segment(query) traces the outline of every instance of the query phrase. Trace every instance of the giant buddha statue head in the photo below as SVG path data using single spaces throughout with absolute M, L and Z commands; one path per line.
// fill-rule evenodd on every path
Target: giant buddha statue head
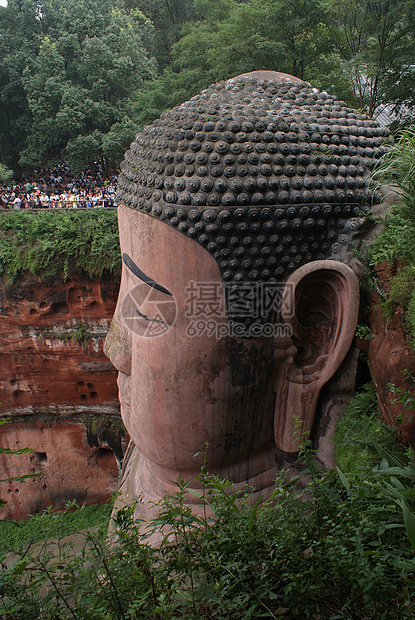
M 119 372 L 118 382 L 122 417 L 132 440 L 134 455 L 125 461 L 123 484 L 126 498 L 141 497 L 138 516 L 147 514 L 147 504 L 170 490 L 179 473 L 194 486 L 206 451 L 209 471 L 243 486 L 248 483 L 261 491 L 272 485 L 283 454 L 299 451 L 301 434 L 312 431 L 320 389 L 338 369 L 349 350 L 356 327 L 359 299 L 358 281 L 350 265 L 351 247 L 368 210 L 381 199 L 368 188 L 369 169 L 383 152 L 383 132 L 376 122 L 347 107 L 344 103 L 294 77 L 274 72 L 253 72 L 216 84 L 169 112 L 139 133 L 125 156 L 118 183 L 119 225 L 123 270 L 118 303 L 105 351 Z

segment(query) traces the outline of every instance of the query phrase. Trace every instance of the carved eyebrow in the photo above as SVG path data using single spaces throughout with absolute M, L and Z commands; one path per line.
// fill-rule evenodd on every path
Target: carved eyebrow
M 141 271 L 134 262 L 128 254 L 124 253 L 122 255 L 122 259 L 127 268 L 136 276 L 145 283 L 149 286 L 166 294 L 172 296 L 172 293 L 167 289 L 161 285 L 157 283 L 148 276 Z

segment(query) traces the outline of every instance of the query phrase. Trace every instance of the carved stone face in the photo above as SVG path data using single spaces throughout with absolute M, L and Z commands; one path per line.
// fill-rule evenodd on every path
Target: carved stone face
M 119 372 L 118 382 L 122 416 L 129 434 L 143 455 L 164 471 L 159 477 L 170 481 L 172 471 L 189 474 L 199 471 L 207 442 L 209 470 L 237 481 L 245 481 L 273 470 L 275 464 L 274 419 L 275 395 L 274 384 L 285 367 L 292 341 L 277 331 L 275 337 L 242 338 L 224 333 L 230 324 L 222 311 L 225 303 L 222 279 L 216 261 L 203 247 L 160 221 L 121 205 L 119 209 L 120 242 L 124 258 L 122 279 L 118 303 L 111 330 L 106 343 L 106 352 Z M 196 296 L 205 296 L 210 306 L 201 306 Z M 203 284 L 198 290 L 194 284 Z
M 221 316 L 217 308 L 226 308 L 223 282 L 216 261 L 203 247 L 160 221 L 121 205 L 119 209 L 120 239 L 124 262 L 118 305 L 104 349 L 119 373 L 118 382 L 122 416 L 128 432 L 146 463 L 152 489 L 162 494 L 179 474 L 193 479 L 200 470 L 206 445 L 210 472 L 240 483 L 249 483 L 261 488 L 271 485 L 276 473 L 277 447 L 293 453 L 300 448 L 294 437 L 295 417 L 303 424 L 303 430 L 311 430 L 319 389 L 335 371 L 349 348 L 357 317 L 358 291 L 354 275 L 348 267 L 335 261 L 317 261 L 299 269 L 286 282 L 273 315 L 274 332 L 247 338 L 231 333 L 226 313 Z M 201 316 L 192 301 L 197 293 L 196 284 L 203 284 L 210 304 Z M 292 304 L 294 293 L 297 298 L 296 307 Z

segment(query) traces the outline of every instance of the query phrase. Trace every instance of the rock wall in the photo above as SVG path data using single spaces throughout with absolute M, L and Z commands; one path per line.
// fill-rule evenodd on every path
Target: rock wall
M 371 293 L 369 300 L 369 324 L 372 334 L 372 340 L 360 343 L 361 348 L 367 352 L 370 372 L 374 383 L 378 398 L 381 412 L 384 419 L 389 425 L 395 425 L 402 441 L 407 445 L 415 446 L 415 410 L 410 410 L 397 400 L 398 394 L 389 389 L 390 384 L 415 398 L 414 383 L 410 375 L 415 378 L 415 354 L 406 342 L 403 324 L 403 308 L 397 308 L 394 316 L 387 320 L 380 305 L 381 297 L 376 293 Z M 386 293 L 389 289 L 389 272 L 388 267 L 384 264 L 377 267 L 376 272 L 380 285 Z
M 84 503 L 105 502 L 115 489 L 124 447 L 127 440 L 119 414 L 116 379 L 116 372 L 102 352 L 103 342 L 115 308 L 119 283 L 117 278 L 107 276 L 96 282 L 70 274 L 65 278 L 62 274 L 45 280 L 32 276 L 23 276 L 12 283 L 2 280 L 0 284 L 0 416 L 10 420 L 0 427 L 0 447 L 15 450 L 31 447 L 34 453 L 16 455 L 6 454 L 0 455 L 0 479 L 30 475 L 25 481 L 0 482 L 0 497 L 8 502 L 0 512 L 0 519 L 17 519 L 50 505 L 62 509 L 68 500 L 76 499 Z

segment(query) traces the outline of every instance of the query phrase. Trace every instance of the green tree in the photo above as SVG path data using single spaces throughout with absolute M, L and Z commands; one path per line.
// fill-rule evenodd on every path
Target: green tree
M 37 3 L 30 0 L 9 0 L 6 7 L 0 6 L 0 161 L 10 167 L 17 173 L 19 172 L 19 152 L 23 147 L 31 125 L 31 116 L 22 80 L 23 71 L 27 63 L 36 56 L 42 34 L 42 27 L 36 8 Z
M 160 77 L 138 93 L 135 98 L 134 113 L 141 124 L 151 121 L 165 109 L 181 103 L 211 83 L 253 70 L 275 70 L 294 74 L 306 79 L 319 75 L 318 65 L 320 56 L 330 44 L 327 38 L 328 30 L 321 25 L 325 15 L 319 0 L 194 0 L 194 6 L 199 21 L 186 23 L 182 29 L 183 36 L 172 48 L 172 64 Z
M 13 171 L 9 169 L 1 163 L 0 164 L 0 183 L 8 185 L 13 177 Z
M 366 109 L 369 115 L 373 115 L 379 103 L 398 100 L 396 86 L 401 84 L 406 94 L 400 96 L 401 101 L 408 96 L 408 68 L 411 75 L 414 55 L 414 0 L 325 0 L 333 29 L 333 40 L 338 53 L 341 72 L 346 75 L 358 107 Z
M 154 45 L 154 52 L 159 68 L 163 71 L 171 62 L 171 47 L 181 38 L 181 29 L 184 23 L 195 20 L 195 13 L 193 5 L 193 0 L 125 0 L 125 5 L 131 9 L 136 8 L 143 12 L 153 23 L 155 28 Z
M 380 102 L 413 103 L 414 14 L 415 0 L 194 0 L 194 8 L 198 20 L 184 24 L 181 38 L 172 48 L 172 64 L 164 73 L 135 99 L 137 118 L 146 123 L 164 108 L 177 104 L 213 82 L 248 71 L 264 69 L 283 71 L 313 82 L 317 86 L 334 92 L 353 106 L 363 109 L 372 115 Z
M 153 29 L 147 18 L 137 10 L 129 11 L 113 8 L 113 3 L 106 1 L 103 6 L 98 0 L 72 0 L 64 5 L 53 1 L 46 6 L 42 19 L 49 33 L 42 41 L 37 57 L 29 64 L 24 73 L 23 81 L 33 119 L 33 126 L 27 142 L 27 147 L 20 157 L 23 164 L 30 165 L 44 163 L 63 153 L 76 170 L 99 160 L 103 164 L 104 171 L 108 171 L 110 160 L 117 161 L 133 138 L 136 130 L 130 116 L 130 97 L 146 80 L 155 76 L 156 66 L 146 51 L 144 44 Z M 116 145 L 115 133 L 122 129 Z M 81 10 L 85 4 L 86 16 Z
M 204 0 L 195 0 L 195 5 L 203 19 L 194 24 L 188 25 L 181 40 L 173 49 L 173 56 L 179 68 L 191 68 L 197 65 L 199 69 L 210 72 L 217 79 L 223 79 L 242 72 L 264 69 L 283 71 L 306 79 L 310 68 L 319 54 L 320 38 L 319 26 L 324 18 L 324 14 L 320 0 L 249 0 L 241 3 L 236 0 L 213 0 L 208 3 Z

